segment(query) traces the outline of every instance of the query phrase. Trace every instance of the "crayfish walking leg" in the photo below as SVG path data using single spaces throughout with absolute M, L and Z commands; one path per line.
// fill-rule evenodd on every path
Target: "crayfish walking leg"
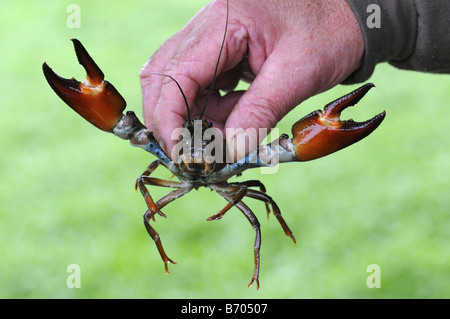
M 155 222 L 154 215 L 157 213 L 163 217 L 167 217 L 159 210 L 172 201 L 182 196 L 190 191 L 193 187 L 186 187 L 181 183 L 153 178 L 149 176 L 158 166 L 160 163 L 158 159 L 149 165 L 147 169 L 136 181 L 136 189 L 139 188 L 146 202 L 148 209 L 143 216 L 145 226 L 147 231 L 153 240 L 154 240 L 158 250 L 165 265 L 166 272 L 169 273 L 168 267 L 168 263 L 177 264 L 167 256 L 163 248 L 159 235 L 153 227 L 149 223 L 152 218 Z M 145 185 L 150 185 L 166 187 L 174 187 L 178 188 L 162 198 L 155 204 Z
M 252 180 L 239 183 L 231 183 L 226 186 L 220 186 L 216 185 L 214 188 L 211 184 L 210 188 L 217 191 L 221 195 L 225 194 L 229 195 L 232 194 L 232 200 L 218 213 L 212 216 L 207 219 L 208 221 L 213 220 L 217 220 L 223 217 L 226 212 L 232 207 L 236 205 L 243 197 L 248 197 L 262 201 L 266 204 L 267 211 L 270 212 L 269 203 L 272 207 L 274 216 L 276 217 L 282 228 L 286 236 L 290 237 L 296 245 L 296 240 L 292 232 L 285 221 L 281 214 L 280 210 L 277 205 L 270 196 L 266 194 L 264 186 L 261 182 Z M 265 191 L 259 191 L 247 188 L 253 186 L 259 187 Z
M 271 204 L 273 211 L 274 216 L 276 217 L 284 232 L 286 236 L 291 238 L 293 240 L 294 244 L 296 244 L 296 240 L 292 232 L 285 221 L 281 214 L 281 212 L 277 205 L 270 196 L 265 193 L 258 191 L 250 189 L 246 192 L 246 196 L 252 198 L 263 201 L 267 203 L 268 202 Z
M 227 187 L 226 192 L 234 194 L 229 198 L 233 199 L 220 211 L 216 214 L 208 218 L 207 221 L 216 220 L 218 220 L 222 218 L 228 210 L 237 204 L 246 195 L 247 191 L 247 187 L 243 186 L 244 187 Z M 219 193 L 223 191 L 222 189 L 220 192 Z
M 154 241 L 160 254 L 162 259 L 163 259 L 165 266 L 166 273 L 170 274 L 169 273 L 168 267 L 168 263 L 176 264 L 176 262 L 170 259 L 166 254 L 162 245 L 159 234 L 156 231 L 149 223 L 150 219 L 152 218 L 150 210 L 146 210 L 148 211 L 143 215 L 144 223 L 145 226 L 147 231 L 151 237 Z
M 235 184 L 244 185 L 248 187 L 259 187 L 259 188 L 262 193 L 266 193 L 266 189 L 264 185 L 261 181 L 257 180 L 247 180 L 249 181 L 245 181 L 238 183 L 232 183 L 232 185 L 237 185 Z M 267 214 L 267 218 L 269 218 L 270 212 L 270 206 L 269 206 L 271 202 L 269 201 L 265 201 L 265 203 Z
M 136 191 L 139 188 L 141 192 L 150 211 L 150 216 L 153 221 L 155 221 L 154 214 L 158 213 L 161 217 L 166 217 L 155 204 L 145 185 L 144 181 L 144 177 L 148 177 L 160 164 L 159 160 L 154 160 L 148 167 L 141 175 L 136 181 L 135 187 Z
M 254 245 L 254 272 L 251 280 L 248 286 L 250 287 L 256 280 L 257 285 L 257 289 L 259 289 L 259 279 L 260 257 L 261 236 L 260 225 L 258 220 L 249 207 L 242 202 L 242 198 L 247 194 L 248 190 L 246 186 L 235 186 L 225 185 L 227 186 L 210 185 L 209 187 L 214 190 L 228 201 L 228 204 L 217 214 L 212 216 L 207 220 L 217 220 L 223 217 L 224 215 L 231 207 L 236 206 L 245 216 L 249 221 L 252 226 L 255 230 L 256 234 Z
M 257 284 L 257 289 L 259 289 L 260 247 L 261 245 L 261 234 L 259 222 L 257 218 L 246 204 L 242 202 L 243 197 L 248 197 L 266 202 L 266 206 L 271 205 L 275 216 L 280 224 L 286 235 L 292 239 L 295 245 L 296 243 L 295 238 L 281 215 L 281 213 L 277 205 L 270 196 L 265 193 L 265 187 L 261 182 L 252 180 L 239 183 L 235 183 L 223 185 L 209 185 L 210 188 L 214 190 L 227 200 L 228 204 L 218 213 L 208 218 L 207 221 L 221 219 L 229 209 L 235 206 L 244 214 L 249 221 L 256 232 L 256 236 L 254 246 L 254 273 L 251 281 L 249 284 L 249 288 L 255 280 Z M 259 187 L 264 191 L 259 191 L 247 188 L 252 187 Z
M 254 245 L 253 247 L 254 251 L 254 272 L 251 280 L 247 287 L 251 287 L 256 280 L 257 288 L 259 290 L 259 280 L 260 258 L 261 236 L 260 224 L 256 217 L 247 205 L 241 201 L 236 203 L 236 207 L 242 212 L 249 221 L 252 226 L 255 230 L 256 234 Z M 223 196 L 228 199 L 226 195 Z

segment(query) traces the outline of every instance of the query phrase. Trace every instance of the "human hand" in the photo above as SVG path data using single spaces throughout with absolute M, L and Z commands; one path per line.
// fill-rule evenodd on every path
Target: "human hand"
M 229 17 L 226 41 L 219 64 L 216 85 L 205 112 L 205 117 L 224 133 L 228 145 L 234 145 L 233 141 L 241 141 L 236 129 L 256 128 L 255 133 L 248 136 L 250 148 L 255 148 L 261 136 L 257 136 L 259 128 L 272 129 L 280 119 L 301 102 L 340 83 L 360 66 L 364 50 L 364 44 L 360 28 L 352 11 L 345 0 L 282 0 L 253 0 L 241 1 L 229 0 Z M 186 106 L 177 86 L 168 78 L 153 74 L 158 73 L 170 75 L 178 81 L 186 96 L 192 119 L 199 115 L 209 86 L 212 80 L 224 32 L 227 0 L 215 0 L 206 6 L 182 29 L 165 42 L 154 54 L 144 66 L 140 74 L 143 97 L 143 108 L 144 120 L 168 154 L 177 141 L 171 139 L 172 132 L 186 121 Z M 241 79 L 252 83 L 247 91 L 232 91 Z M 230 150 L 238 159 L 250 150 L 239 146 Z M 234 129 L 234 133 L 226 135 L 226 128 Z M 219 89 L 228 92 L 220 97 Z

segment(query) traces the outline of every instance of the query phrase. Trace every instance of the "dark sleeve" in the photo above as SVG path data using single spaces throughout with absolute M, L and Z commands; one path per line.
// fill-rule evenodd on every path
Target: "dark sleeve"
M 450 73 L 450 0 L 347 0 L 353 11 L 359 23 L 364 37 L 365 51 L 361 67 L 348 77 L 343 83 L 348 84 L 362 82 L 368 79 L 372 74 L 377 63 L 387 62 L 396 67 L 404 69 L 436 73 Z M 374 5 L 379 6 L 379 21 L 374 20 L 375 16 Z M 374 22 L 379 22 L 377 26 Z

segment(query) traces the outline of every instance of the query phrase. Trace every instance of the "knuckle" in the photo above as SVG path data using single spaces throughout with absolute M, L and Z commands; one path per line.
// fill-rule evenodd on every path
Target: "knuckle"
M 281 108 L 277 104 L 276 99 L 271 98 L 267 97 L 258 96 L 257 98 L 252 100 L 249 106 L 247 111 L 250 118 L 252 118 L 258 122 L 265 126 L 269 126 L 273 125 L 281 119 L 283 115 Z

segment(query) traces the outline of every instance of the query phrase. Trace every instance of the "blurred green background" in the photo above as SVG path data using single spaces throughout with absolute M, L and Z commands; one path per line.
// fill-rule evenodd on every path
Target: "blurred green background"
M 380 128 L 364 141 L 331 156 L 307 163 L 283 164 L 276 174 L 260 174 L 259 170 L 249 171 L 236 180 L 260 179 L 280 207 L 299 243 L 296 247 L 286 238 L 274 217 L 266 221 L 264 204 L 250 199 L 246 201 L 260 219 L 262 233 L 261 290 L 246 287 L 252 275 L 254 230 L 236 208 L 218 222 L 207 222 L 206 218 L 225 206 L 223 198 L 205 189 L 191 193 L 163 209 L 168 219 L 158 218 L 155 227 L 161 235 L 166 251 L 179 264 L 170 266 L 171 274 L 166 276 L 158 251 L 142 225 L 142 215 L 146 210 L 141 194 L 134 191 L 134 181 L 154 157 L 110 135 L 100 132 L 67 107 L 52 91 L 43 77 L 41 65 L 45 61 L 62 76 L 84 79 L 84 71 L 77 61 L 69 38 L 76 37 L 82 41 L 113 84 L 127 100 L 130 109 L 141 115 L 140 68 L 162 42 L 179 30 L 208 0 L 184 1 L 75 1 L 81 7 L 81 28 L 67 28 L 66 21 L 70 14 L 65 10 L 74 1 L 3 1 L 0 12 L 0 126 L 3 131 L 0 138 L 0 298 L 450 298 L 450 182 L 450 159 L 449 124 L 450 76 L 402 71 L 380 64 L 371 80 L 377 85 L 356 108 L 346 111 L 343 117 L 364 120 L 385 109 L 388 115 Z M 280 132 L 290 133 L 290 127 L 297 119 L 357 87 L 340 86 L 307 101 L 288 115 L 279 125 Z M 67 288 L 69 264 L 78 264 L 81 270 L 81 288 Z M 381 270 L 381 288 L 367 288 L 369 264 L 378 264 Z M 167 189 L 151 188 L 157 199 L 167 193 Z M 164 178 L 170 175 L 161 168 L 156 175 Z

